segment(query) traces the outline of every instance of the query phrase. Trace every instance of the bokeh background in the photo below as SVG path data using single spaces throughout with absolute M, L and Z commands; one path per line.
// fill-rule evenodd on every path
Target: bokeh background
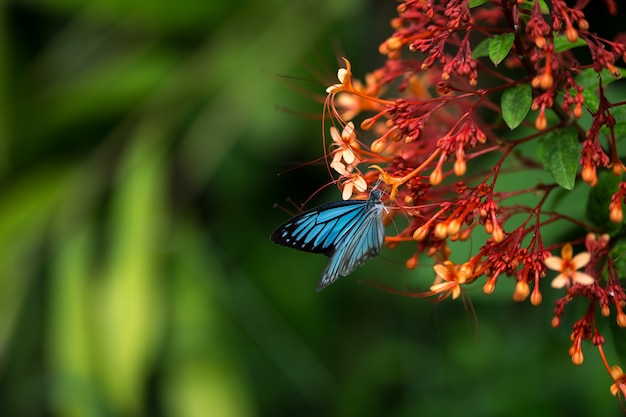
M 609 393 L 610 380 L 590 346 L 583 366 L 574 368 L 567 354 L 569 327 L 550 329 L 552 302 L 556 294 L 545 294 L 541 307 L 512 303 L 512 285 L 503 282 L 492 297 L 470 290 L 478 325 L 460 301 L 435 304 L 392 294 L 361 283 L 371 279 L 391 285 L 421 278 L 427 285 L 434 275 L 427 259 L 411 273 L 403 269 L 406 251 L 389 251 L 322 292 L 313 291 L 327 259 L 273 245 L 267 237 L 288 215 L 273 205 L 293 208 L 287 198 L 301 204 L 329 179 L 323 163 L 303 165 L 322 156 L 320 113 L 325 84 L 334 82 L 339 55 L 349 56 L 358 77 L 382 63 L 376 47 L 390 34 L 388 21 L 395 13 L 396 2 L 347 0 L 181 1 L 131 0 L 14 0 L 1 3 L 0 50 L 0 416 L 169 416 L 173 417 L 495 415 L 501 416 L 620 415 L 618 403 Z M 314 205 L 338 199 L 339 193 L 330 187 L 309 202 Z

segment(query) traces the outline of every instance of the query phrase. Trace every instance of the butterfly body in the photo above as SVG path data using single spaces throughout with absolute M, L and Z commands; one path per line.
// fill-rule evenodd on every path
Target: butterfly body
M 384 242 L 384 226 L 382 220 L 382 213 L 385 207 L 381 200 L 382 192 L 374 189 L 367 200 L 354 200 L 335 202 L 326 204 L 297 215 L 276 229 L 270 237 L 272 241 L 278 244 L 307 252 L 322 253 L 330 258 L 323 275 L 317 286 L 318 291 L 329 285 L 341 276 L 347 276 L 367 260 L 379 254 Z

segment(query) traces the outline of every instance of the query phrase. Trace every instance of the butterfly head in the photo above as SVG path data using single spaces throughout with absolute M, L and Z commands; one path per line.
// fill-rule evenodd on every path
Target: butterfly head
M 369 199 L 377 203 L 380 203 L 383 193 L 383 191 L 375 188 L 370 193 Z

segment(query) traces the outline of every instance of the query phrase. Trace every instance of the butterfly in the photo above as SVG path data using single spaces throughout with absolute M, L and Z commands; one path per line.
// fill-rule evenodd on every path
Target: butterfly
M 352 200 L 329 203 L 315 208 L 295 216 L 276 229 L 272 234 L 270 238 L 274 243 L 312 253 L 322 253 L 329 257 L 329 261 L 316 289 L 320 291 L 337 280 L 341 276 L 347 276 L 369 259 L 379 254 L 384 242 L 384 227 L 382 219 L 382 213 L 385 207 L 381 199 L 383 192 L 374 188 L 366 200 Z

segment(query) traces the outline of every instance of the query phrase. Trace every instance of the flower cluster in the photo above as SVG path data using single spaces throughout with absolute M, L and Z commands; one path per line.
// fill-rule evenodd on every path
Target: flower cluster
M 609 391 L 624 398 L 626 379 L 619 365 L 610 366 L 602 349 L 604 338 L 597 329 L 596 320 L 612 316 L 620 327 L 626 327 L 626 295 L 620 283 L 620 273 L 626 269 L 616 248 L 624 247 L 622 203 L 626 202 L 626 182 L 621 182 L 625 167 L 620 158 L 617 137 L 626 131 L 626 102 L 611 102 L 606 93 L 612 82 L 623 75 L 615 62 L 626 57 L 624 37 L 608 40 L 593 33 L 583 11 L 587 1 L 579 1 L 571 8 L 564 0 L 532 1 L 405 0 L 397 6 L 398 16 L 390 21 L 394 33 L 378 47 L 386 57 L 385 65 L 366 75 L 364 84 L 354 78 L 349 60 L 338 72 L 338 83 L 328 87 L 324 114 L 332 121 L 329 166 L 336 174 L 345 200 L 378 180 L 387 186 L 387 204 L 399 232 L 385 239 L 390 249 L 402 243 L 414 245 L 415 252 L 406 262 L 407 269 L 416 267 L 422 254 L 434 260 L 435 280 L 427 291 L 404 291 L 406 295 L 456 299 L 466 285 L 481 281 L 484 294 L 494 293 L 499 279 L 506 276 L 517 281 L 512 299 L 540 305 L 543 291 L 558 291 L 564 294 L 556 303 L 552 325 L 560 326 L 564 310 L 576 299 L 587 299 L 588 310 L 572 327 L 570 355 L 574 364 L 583 363 L 583 342 L 590 342 L 599 351 L 613 383 Z M 476 252 L 458 262 L 450 243 L 471 238 Z M 586 217 L 556 197 L 568 189 L 587 205 Z M 556 226 L 569 230 L 567 239 L 554 234 Z M 607 0 L 608 12 L 617 13 L 616 3 Z M 503 185 L 503 177 L 517 175 L 517 180 Z M 542 285 L 545 277 L 552 277 L 547 289 Z

